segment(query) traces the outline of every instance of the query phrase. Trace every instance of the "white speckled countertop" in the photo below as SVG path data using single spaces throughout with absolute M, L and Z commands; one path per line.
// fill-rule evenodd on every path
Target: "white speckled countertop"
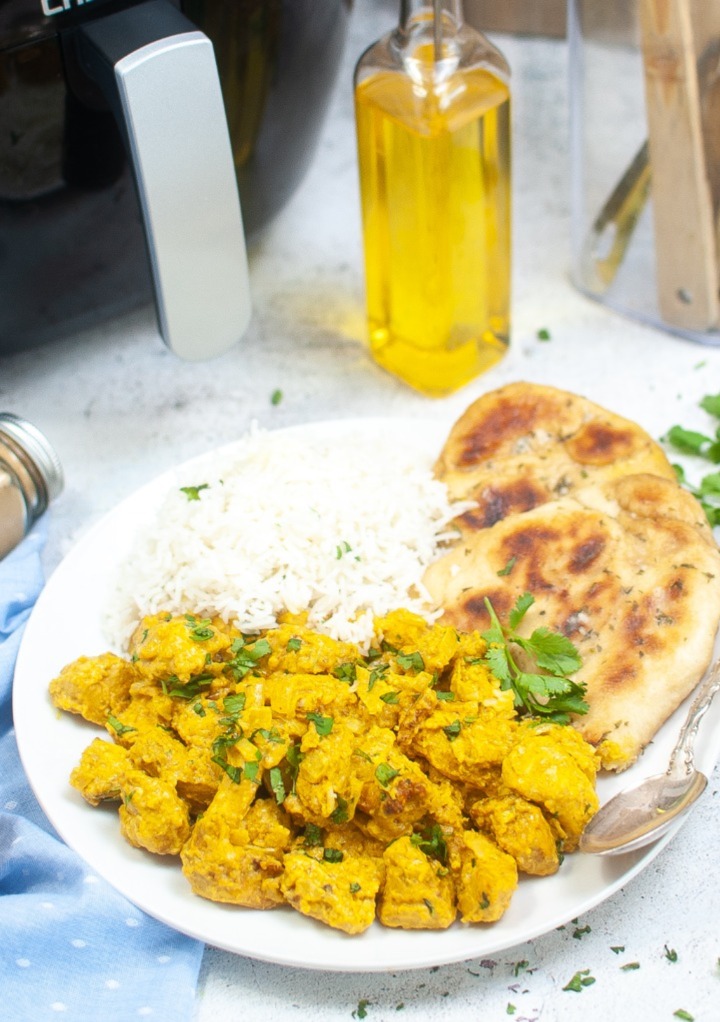
M 119 500 L 169 466 L 241 435 L 253 419 L 269 429 L 315 420 L 381 415 L 440 418 L 449 422 L 484 390 L 518 379 L 554 384 L 583 394 L 639 422 L 656 437 L 675 422 L 704 429 L 708 424 L 697 403 L 704 394 L 720 390 L 720 348 L 701 347 L 625 319 L 581 296 L 569 283 L 568 129 L 565 44 L 558 41 L 500 38 L 514 75 L 514 325 L 511 351 L 499 366 L 450 398 L 434 402 L 415 394 L 374 366 L 364 349 L 360 236 L 351 88 L 351 67 L 363 48 L 393 23 L 395 6 L 381 0 L 361 0 L 356 4 L 346 58 L 319 153 L 302 188 L 249 254 L 256 315 L 248 335 L 236 350 L 210 363 L 179 363 L 161 344 L 148 309 L 43 350 L 0 359 L 0 407 L 26 417 L 44 430 L 59 452 L 66 474 L 66 489 L 54 507 L 46 563 L 49 572 L 77 539 Z M 368 1020 L 543 1020 L 672 1020 L 680 1008 L 699 1022 L 720 1021 L 720 886 L 717 881 L 720 840 L 720 774 L 716 772 L 705 795 L 676 839 L 629 886 L 573 924 L 486 960 L 399 974 L 329 974 L 269 965 L 208 948 L 198 990 L 197 1022 L 243 1019 L 284 1022 L 296 1019 L 348 1020 L 366 1015 Z M 578 993 L 562 990 L 575 972 L 588 968 L 597 982 Z M 539 328 L 549 329 L 551 341 L 538 341 Z M 284 395 L 278 405 L 270 403 L 276 388 Z

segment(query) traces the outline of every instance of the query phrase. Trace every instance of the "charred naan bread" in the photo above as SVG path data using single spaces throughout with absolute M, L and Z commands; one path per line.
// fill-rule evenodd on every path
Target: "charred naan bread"
M 477 507 L 459 518 L 458 525 L 468 532 L 488 527 L 510 514 L 523 512 L 566 495 L 591 482 L 601 482 L 636 473 L 650 473 L 675 481 L 674 471 L 661 448 L 641 427 L 579 396 L 555 388 L 519 382 L 491 392 L 476 400 L 454 425 L 435 467 L 436 475 L 445 482 L 453 498 L 475 500 Z
M 522 593 L 530 592 L 536 599 L 520 626 L 523 634 L 543 624 L 568 636 L 578 648 L 584 663 L 576 678 L 587 685 L 588 714 L 574 721 L 584 738 L 599 747 L 604 767 L 619 770 L 631 765 L 662 724 L 696 685 L 710 661 L 720 615 L 720 554 L 700 504 L 678 485 L 663 452 L 639 427 L 585 400 L 552 388 L 516 384 L 487 395 L 472 406 L 453 429 L 436 468 L 456 496 L 476 498 L 480 509 L 462 517 L 459 542 L 427 570 L 424 581 L 432 597 L 445 609 L 441 621 L 462 629 L 485 629 L 490 624 L 483 599 L 488 597 L 502 621 Z

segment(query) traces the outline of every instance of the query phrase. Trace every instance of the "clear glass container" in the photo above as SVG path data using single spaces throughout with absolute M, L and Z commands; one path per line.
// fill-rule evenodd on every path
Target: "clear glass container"
M 58 456 L 42 432 L 28 421 L 10 413 L 0 413 L 0 559 L 16 546 L 63 488 L 63 475 Z
M 402 0 L 399 27 L 375 43 L 361 56 L 355 71 L 355 97 L 369 339 L 372 355 L 380 365 L 426 395 L 439 396 L 457 389 L 501 359 L 510 340 L 510 106 L 509 69 L 502 55 L 478 32 L 465 24 L 460 0 Z
M 717 231 L 720 190 L 720 0 L 622 0 L 568 0 L 568 30 L 570 77 L 572 276 L 577 287 L 586 294 L 631 317 L 699 342 L 720 345 L 720 314 Z

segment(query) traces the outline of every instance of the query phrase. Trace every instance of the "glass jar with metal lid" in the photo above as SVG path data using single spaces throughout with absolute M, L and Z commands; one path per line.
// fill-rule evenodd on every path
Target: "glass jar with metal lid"
M 63 488 L 63 473 L 58 457 L 43 433 L 28 421 L 10 413 L 0 412 L 0 559 L 16 546 Z

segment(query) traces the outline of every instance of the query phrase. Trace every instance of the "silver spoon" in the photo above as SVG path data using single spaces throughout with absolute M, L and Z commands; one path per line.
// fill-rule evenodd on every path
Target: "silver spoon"
M 667 772 L 643 780 L 633 787 L 619 793 L 607 802 L 589 822 L 579 842 L 580 851 L 598 854 L 612 854 L 623 853 L 640 848 L 656 840 L 669 829 L 678 816 L 689 808 L 704 790 L 708 782 L 708 778 L 694 767 L 694 745 L 700 722 L 720 688 L 720 660 L 715 662 L 693 701 L 670 758 Z

